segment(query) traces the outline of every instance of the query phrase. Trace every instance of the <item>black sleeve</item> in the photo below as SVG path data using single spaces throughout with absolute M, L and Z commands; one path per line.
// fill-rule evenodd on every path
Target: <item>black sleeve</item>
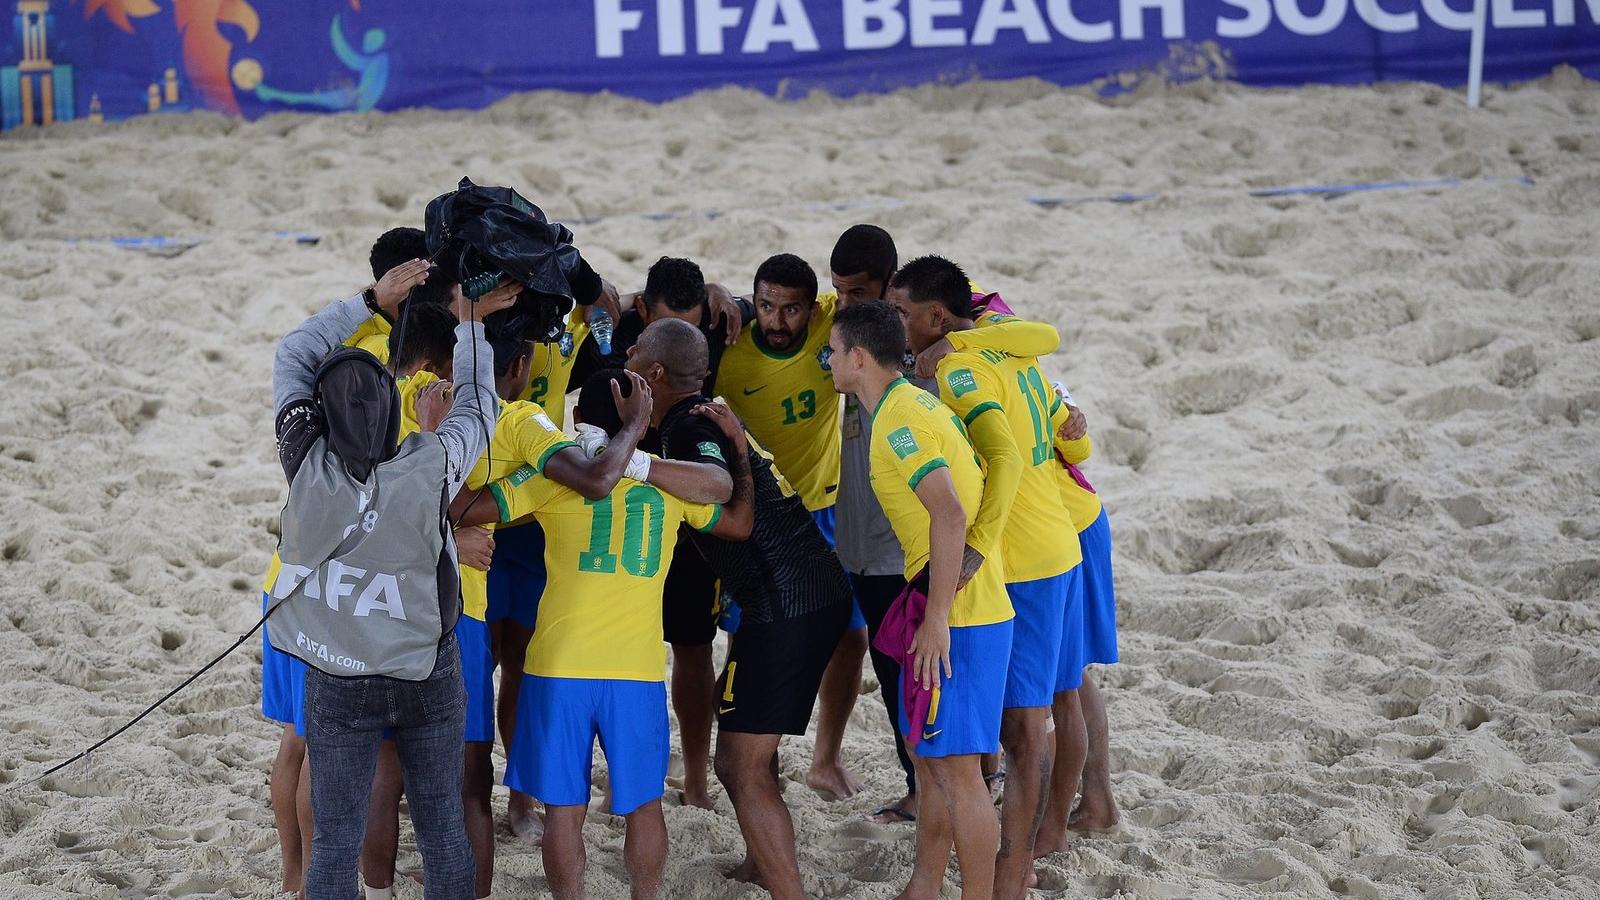
M 731 472 L 729 461 L 734 451 L 732 446 L 718 426 L 704 417 L 690 413 L 679 416 L 662 435 L 662 446 L 667 458 L 698 463 L 711 463 Z
M 577 303 L 583 306 L 590 306 L 599 299 L 602 289 L 601 278 L 584 259 L 580 257 L 577 267 L 568 274 L 568 284 Z
M 279 413 L 276 423 L 276 438 L 279 457 L 288 481 L 292 483 L 312 444 L 323 434 L 325 429 L 320 410 L 311 399 L 303 399 L 289 404 Z

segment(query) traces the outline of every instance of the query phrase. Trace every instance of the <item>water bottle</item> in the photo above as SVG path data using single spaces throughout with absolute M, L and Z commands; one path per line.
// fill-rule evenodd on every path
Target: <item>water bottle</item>
M 611 348 L 614 326 L 611 317 L 603 310 L 596 310 L 590 317 L 590 331 L 602 356 L 609 356 L 612 352 Z

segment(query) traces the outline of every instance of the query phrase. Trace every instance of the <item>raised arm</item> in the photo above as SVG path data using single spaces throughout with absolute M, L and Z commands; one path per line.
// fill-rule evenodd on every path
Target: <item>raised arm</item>
M 494 391 L 493 351 L 486 340 L 482 318 L 512 305 L 523 286 L 509 281 L 497 287 L 475 302 L 466 298 L 458 285 L 454 288 L 453 309 L 458 319 L 453 361 L 454 399 L 450 411 L 434 432 L 445 448 L 448 491 L 453 495 L 461 489 L 472 467 L 483 453 L 494 430 L 499 411 L 498 398 Z M 470 378 L 462 378 L 462 373 L 470 373 Z
M 719 403 L 709 403 L 695 407 L 692 412 L 717 424 L 732 444 L 734 457 L 730 460 L 732 484 L 731 498 L 724 504 L 722 513 L 711 533 L 715 537 L 735 542 L 747 540 L 753 529 L 755 516 L 753 475 L 749 461 L 750 448 L 741 422 L 729 408 Z
M 610 494 L 622 477 L 627 474 L 638 443 L 648 426 L 651 406 L 651 394 L 647 384 L 636 374 L 628 372 L 633 387 L 630 395 L 624 398 L 616 381 L 611 384 L 613 399 L 624 424 L 621 430 L 609 439 L 604 449 L 591 459 L 580 446 L 571 446 L 557 452 L 545 463 L 543 475 L 571 489 L 588 499 L 598 500 Z M 654 465 L 647 460 L 644 464 L 650 466 L 643 475 L 653 471 Z
M 916 370 L 919 377 L 933 378 L 939 362 L 950 353 L 967 350 L 989 350 L 1019 357 L 1041 357 L 1055 352 L 1060 347 L 1060 335 L 1055 327 L 1045 323 L 1025 320 L 1011 316 L 988 315 L 978 318 L 976 327 L 960 331 L 953 331 L 918 354 L 916 361 Z

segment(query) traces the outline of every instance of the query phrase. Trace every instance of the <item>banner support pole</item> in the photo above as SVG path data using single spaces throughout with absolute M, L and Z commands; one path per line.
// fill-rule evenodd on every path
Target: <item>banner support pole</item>
M 1480 108 L 1484 52 L 1488 13 L 1488 0 L 1474 0 L 1472 15 L 1473 19 L 1469 55 L 1467 102 L 1470 108 Z

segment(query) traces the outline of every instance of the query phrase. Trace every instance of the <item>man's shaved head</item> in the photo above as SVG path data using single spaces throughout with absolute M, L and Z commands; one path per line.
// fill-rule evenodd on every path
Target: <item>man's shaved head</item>
M 705 337 L 698 328 L 680 319 L 659 318 L 644 329 L 630 354 L 628 369 L 638 372 L 653 364 L 661 366 L 667 382 L 677 388 L 688 390 L 697 389 L 704 381 L 709 371 L 709 352 Z

